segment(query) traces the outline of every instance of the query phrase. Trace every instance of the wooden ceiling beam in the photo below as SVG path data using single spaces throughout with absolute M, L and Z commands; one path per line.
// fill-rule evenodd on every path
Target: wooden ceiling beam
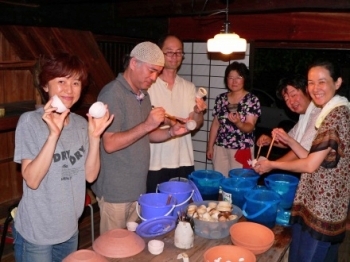
M 209 0 L 205 6 L 206 0 L 176 0 L 170 1 L 148 0 L 142 0 L 140 1 L 134 1 L 130 3 L 122 1 L 122 2 L 117 1 L 114 3 L 116 15 L 119 17 L 153 17 L 160 16 L 165 17 L 188 16 L 207 15 L 226 8 L 224 1 L 218 0 Z M 261 0 L 252 0 L 248 1 L 244 0 L 235 0 L 229 4 L 229 14 L 252 14 L 267 13 L 305 11 L 315 12 L 316 11 L 328 12 L 341 11 L 346 11 L 350 10 L 350 2 L 346 0 L 331 1 L 325 0 L 310 0 L 306 1 L 302 0 L 297 0 L 293 1 L 287 0 L 283 1 L 279 0 L 270 0 L 263 3 Z
M 350 42 L 350 13 L 315 13 L 297 12 L 295 13 L 261 14 L 239 15 L 230 15 L 229 20 L 231 24 L 231 29 L 241 37 L 245 38 L 249 41 L 292 41 L 335 42 Z M 196 18 L 186 17 L 169 18 L 169 33 L 177 35 L 184 41 L 205 41 L 210 38 L 219 33 L 224 21 L 223 19 L 213 19 L 213 17 Z

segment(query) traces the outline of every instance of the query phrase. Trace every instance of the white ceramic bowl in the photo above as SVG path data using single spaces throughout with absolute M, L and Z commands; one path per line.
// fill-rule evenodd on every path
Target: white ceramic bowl
M 97 118 L 101 118 L 105 115 L 106 111 L 106 108 L 103 102 L 97 101 L 91 105 L 89 109 L 89 113 L 92 117 Z
M 207 94 L 207 90 L 205 88 L 201 87 L 197 90 L 196 95 L 196 97 L 201 98 L 205 97 Z
M 126 225 L 128 230 L 131 231 L 136 231 L 137 227 L 138 227 L 138 223 L 136 222 L 134 222 L 130 221 L 129 223 L 128 221 Z
M 148 243 L 148 249 L 150 253 L 154 255 L 158 255 L 162 253 L 164 248 L 164 242 L 159 240 L 150 240 Z
M 57 95 L 55 95 L 52 97 L 52 101 L 51 105 L 52 107 L 56 107 L 57 108 L 56 112 L 61 113 L 65 111 L 66 110 L 68 109 L 66 107 Z

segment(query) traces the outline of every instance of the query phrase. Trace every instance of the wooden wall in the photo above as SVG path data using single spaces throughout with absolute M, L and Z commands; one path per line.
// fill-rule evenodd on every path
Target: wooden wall
M 87 31 L 82 31 L 58 28 L 36 27 L 14 26 L 0 26 L 0 31 L 11 45 L 20 59 L 23 60 L 35 60 L 41 55 L 50 55 L 60 50 L 64 50 L 78 55 L 88 66 L 91 76 L 91 82 L 89 86 L 89 91 L 83 99 L 84 103 L 89 104 L 94 103 L 100 89 L 107 83 L 112 80 L 115 76 L 100 51 L 92 33 Z
M 18 170 L 18 166 L 13 162 L 14 144 L 14 130 L 10 130 L 4 131 L 3 129 L 0 133 L 0 139 L 1 143 L 0 150 L 0 204 L 6 202 L 10 202 L 14 199 L 18 199 L 22 193 L 22 180 L 20 172 Z M 30 70 L 26 69 L 23 70 L 0 68 L 0 105 L 7 108 L 7 114 L 10 114 L 10 109 L 3 105 L 11 103 L 18 105 L 22 101 L 33 101 L 34 105 L 35 95 L 35 90 L 33 84 L 33 79 Z M 17 62 L 21 60 L 16 53 L 14 49 L 3 35 L 0 32 L 0 64 L 2 65 L 7 64 L 8 61 Z M 5 123 L 1 121 L 1 128 L 4 128 Z M 4 120 L 5 118 L 0 119 Z
M 0 65 L 4 65 L 0 69 L 0 104 L 31 100 L 34 98 L 35 90 L 34 88 L 27 88 L 29 87 L 33 87 L 33 79 L 30 70 L 22 70 L 10 69 L 10 63 L 14 64 L 21 61 L 21 60 L 14 49 L 7 40 L 0 31 L 0 45 L 1 49 L 0 56 Z

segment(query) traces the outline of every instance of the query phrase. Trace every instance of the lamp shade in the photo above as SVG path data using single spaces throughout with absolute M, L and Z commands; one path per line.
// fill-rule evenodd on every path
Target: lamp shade
M 237 34 L 233 33 L 222 33 L 215 35 L 215 37 L 208 40 L 207 43 L 207 51 L 210 52 L 220 52 L 224 54 L 229 54 L 233 52 L 245 52 L 247 47 L 247 43 L 245 39 L 241 38 Z

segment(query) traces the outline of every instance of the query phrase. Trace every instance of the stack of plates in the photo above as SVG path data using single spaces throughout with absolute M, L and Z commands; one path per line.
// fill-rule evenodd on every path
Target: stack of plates
M 230 227 L 230 231 L 231 239 L 234 245 L 246 248 L 253 252 L 255 254 L 260 254 L 266 252 L 274 243 L 275 238 L 274 234 L 271 229 L 267 227 L 257 223 L 251 222 L 238 222 Z

